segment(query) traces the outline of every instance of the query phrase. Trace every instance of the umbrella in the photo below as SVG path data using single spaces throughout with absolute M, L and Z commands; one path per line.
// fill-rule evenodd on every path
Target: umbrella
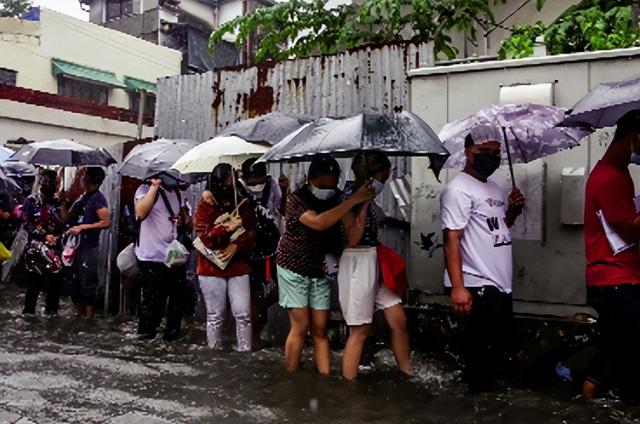
M 0 169 L 0 192 L 3 192 L 13 194 L 21 193 L 22 189 L 20 187 L 13 179 L 8 176 Z
M 16 161 L 7 161 L 0 163 L 0 169 L 8 176 L 15 176 L 19 177 L 28 176 L 36 176 L 36 169 L 33 165 L 22 162 Z
M 103 149 L 98 149 L 83 145 L 72 140 L 60 139 L 46 141 L 34 142 L 23 146 L 14 154 L 8 159 L 33 164 L 66 166 L 70 167 L 85 166 L 108 166 L 117 162 L 108 152 Z
M 313 155 L 320 153 L 328 153 L 335 157 L 349 157 L 358 151 L 369 150 L 381 151 L 391 156 L 428 156 L 431 162 L 430 167 L 437 176 L 449 154 L 438 137 L 428 124 L 414 114 L 406 112 L 390 114 L 374 113 L 364 113 L 346 118 L 322 118 L 306 125 L 288 136 L 268 151 L 260 160 L 271 162 L 293 162 L 309 160 Z
M 0 162 L 6 161 L 8 158 L 14 154 L 14 151 L 3 146 L 0 146 Z
M 267 114 L 244 120 L 234 123 L 224 128 L 219 135 L 224 136 L 234 135 L 239 137 L 248 142 L 266 142 L 272 145 L 280 141 L 286 136 L 312 120 L 311 118 L 299 115 L 292 115 L 279 112 L 272 112 Z
M 584 125 L 591 126 L 595 128 L 602 128 L 615 126 L 618 120 L 628 112 L 636 109 L 640 109 L 640 76 L 630 79 L 616 82 L 600 84 L 581 99 L 573 108 L 570 114 L 562 123 L 562 125 Z
M 197 145 L 196 141 L 185 139 L 159 139 L 151 142 L 138 145 L 132 149 L 130 153 L 124 158 L 123 163 L 119 171 L 123 175 L 143 180 L 147 179 L 162 172 L 168 172 L 173 164 L 183 155 Z
M 237 136 L 218 136 L 207 141 L 193 148 L 180 157 L 173 165 L 172 168 L 184 174 L 191 173 L 209 173 L 217 164 L 225 162 L 230 163 L 238 168 L 244 160 L 254 157 L 259 157 L 268 150 L 267 146 L 260 144 L 248 142 Z
M 443 141 L 444 145 L 452 154 L 444 166 L 450 168 L 460 168 L 464 166 L 466 159 L 464 153 L 464 141 L 466 136 L 473 127 L 484 125 L 492 126 L 499 130 L 506 145 L 502 155 L 509 163 L 513 183 L 513 174 L 512 163 L 526 163 L 557 152 L 577 146 L 581 140 L 593 131 L 584 127 L 555 127 L 566 117 L 566 109 L 556 107 L 533 104 L 513 105 L 490 105 L 471 115 L 445 125 L 438 135 Z

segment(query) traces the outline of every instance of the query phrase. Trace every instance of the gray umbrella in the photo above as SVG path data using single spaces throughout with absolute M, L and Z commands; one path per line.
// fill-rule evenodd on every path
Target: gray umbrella
M 18 177 L 29 176 L 36 176 L 36 170 L 35 166 L 23 162 L 15 161 L 8 161 L 0 163 L 0 170 L 4 172 L 8 176 L 14 176 Z
M 293 162 L 309 160 L 313 155 L 320 153 L 329 153 L 335 157 L 349 157 L 358 151 L 369 150 L 381 151 L 391 156 L 426 156 L 430 158 L 430 166 L 436 177 L 449 155 L 436 134 L 429 125 L 416 115 L 407 111 L 391 114 L 375 113 L 363 113 L 351 117 L 338 119 L 322 118 L 304 126 L 284 139 L 266 153 L 260 160 L 271 162 Z
M 100 148 L 96 149 L 76 142 L 71 140 L 62 139 L 36 142 L 34 142 L 23 146 L 13 155 L 9 159 L 23 162 L 31 164 L 48 165 L 54 165 L 71 167 L 86 166 L 108 166 L 117 162 L 106 150 Z
M 285 114 L 280 112 L 272 112 L 267 114 L 244 120 L 234 123 L 224 128 L 219 135 L 229 136 L 234 135 L 250 142 L 266 142 L 272 145 L 277 143 L 289 134 L 300 128 L 303 125 L 312 121 L 311 118 L 300 115 Z
M 141 144 L 133 148 L 129 154 L 124 159 L 119 172 L 123 175 L 143 180 L 147 179 L 162 172 L 173 173 L 177 173 L 177 171 L 170 171 L 171 166 L 183 155 L 197 145 L 196 141 L 185 139 L 159 139 L 148 143 Z
M 0 168 L 0 192 L 3 192 L 11 194 L 16 194 L 22 191 L 20 187 L 13 179 L 8 176 Z
M 566 126 L 587 125 L 596 128 L 602 128 L 615 126 L 618 120 L 628 112 L 636 109 L 640 109 L 640 75 L 631 79 L 616 82 L 600 84 L 580 100 L 573 108 L 570 114 L 561 124 Z

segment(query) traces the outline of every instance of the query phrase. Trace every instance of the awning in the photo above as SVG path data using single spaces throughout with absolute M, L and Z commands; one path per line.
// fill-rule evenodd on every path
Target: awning
M 126 85 L 116 78 L 114 73 L 99 70 L 81 65 L 76 64 L 58 59 L 52 59 L 52 71 L 55 76 L 62 75 L 71 78 L 79 79 L 113 87 L 122 88 L 126 88 Z
M 128 89 L 133 90 L 146 90 L 144 91 L 155 93 L 156 89 L 156 84 L 146 81 L 138 79 L 131 77 L 125 76 L 124 82 Z

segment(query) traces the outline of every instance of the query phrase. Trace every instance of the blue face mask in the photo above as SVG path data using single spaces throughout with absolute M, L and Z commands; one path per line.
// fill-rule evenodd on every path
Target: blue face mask
M 323 189 L 315 187 L 313 184 L 309 183 L 311 194 L 320 200 L 326 200 L 330 199 L 335 196 L 337 190 L 333 189 Z
M 371 184 L 372 188 L 373 188 L 376 195 L 380 194 L 383 191 L 385 184 L 379 181 L 378 179 L 374 178 L 373 180 L 372 178 Z
M 633 152 L 632 151 L 630 158 L 630 164 L 640 165 L 640 154 Z

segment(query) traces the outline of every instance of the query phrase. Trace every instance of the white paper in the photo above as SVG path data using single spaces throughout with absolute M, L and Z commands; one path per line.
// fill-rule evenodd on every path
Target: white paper
M 637 243 L 628 243 L 619 236 L 609 224 L 604 217 L 602 210 L 598 210 L 597 215 L 604 229 L 606 236 L 614 255 L 616 255 L 634 246 Z

